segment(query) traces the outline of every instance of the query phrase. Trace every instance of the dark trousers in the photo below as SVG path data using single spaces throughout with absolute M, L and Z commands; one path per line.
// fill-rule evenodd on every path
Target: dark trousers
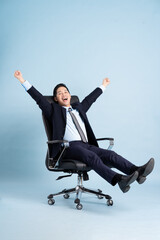
M 91 145 L 87 143 L 83 143 L 82 141 L 71 141 L 70 144 L 69 148 L 66 149 L 66 154 L 65 152 L 64 158 L 72 158 L 76 160 L 79 160 L 85 163 L 90 167 L 103 178 L 107 181 L 112 184 L 112 181 L 114 177 L 117 173 L 110 168 L 111 167 L 115 168 L 128 175 L 131 174 L 131 170 L 136 166 L 130 162 L 113 151 L 104 149 Z

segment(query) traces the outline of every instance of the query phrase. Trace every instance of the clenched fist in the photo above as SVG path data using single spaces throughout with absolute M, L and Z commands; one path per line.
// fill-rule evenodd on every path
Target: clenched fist
M 110 79 L 109 78 L 105 78 L 103 81 L 102 85 L 105 87 L 110 84 Z
M 25 81 L 22 76 L 22 73 L 21 72 L 17 70 L 16 72 L 15 70 L 14 77 L 16 78 L 21 82 L 19 83 L 24 83 Z

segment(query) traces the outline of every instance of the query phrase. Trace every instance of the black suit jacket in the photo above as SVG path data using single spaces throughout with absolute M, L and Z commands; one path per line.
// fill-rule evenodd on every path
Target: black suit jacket
M 51 140 L 62 140 L 64 136 L 66 124 L 66 109 L 62 107 L 58 104 L 54 102 L 53 103 L 49 103 L 43 95 L 32 86 L 28 91 L 30 95 L 36 102 L 39 106 L 43 112 L 44 114 L 51 123 L 53 127 L 53 131 L 52 135 L 53 139 Z M 90 107 L 102 93 L 102 90 L 99 88 L 97 88 L 86 97 L 84 99 L 81 103 L 77 103 L 73 104 L 72 105 L 73 108 L 78 110 L 79 113 L 84 122 L 86 129 L 89 144 L 93 145 L 98 146 L 95 136 L 91 127 L 88 120 L 86 113 Z M 60 149 L 61 145 L 57 144 L 58 145 L 55 145 L 52 151 L 52 156 L 55 157 L 58 153 Z

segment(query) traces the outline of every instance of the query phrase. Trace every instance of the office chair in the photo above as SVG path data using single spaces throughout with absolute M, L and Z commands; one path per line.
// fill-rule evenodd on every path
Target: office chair
M 106 194 L 105 194 L 99 189 L 96 191 L 83 187 L 83 181 L 89 180 L 88 172 L 92 169 L 84 163 L 80 161 L 73 159 L 63 159 L 63 154 L 65 153 L 65 149 L 69 146 L 69 142 L 62 140 L 52 140 L 52 125 L 47 119 L 43 113 L 42 114 L 43 121 L 45 128 L 46 134 L 48 139 L 47 144 L 48 144 L 48 148 L 46 156 L 46 166 L 49 171 L 69 173 L 69 175 L 61 176 L 56 179 L 59 180 L 65 177 L 73 176 L 71 175 L 73 174 L 77 174 L 78 182 L 76 187 L 69 189 L 65 189 L 60 192 L 54 194 L 50 194 L 48 197 L 48 204 L 52 206 L 55 202 L 54 197 L 59 195 L 63 195 L 64 198 L 67 199 L 69 198 L 71 193 L 76 193 L 75 201 L 76 207 L 79 211 L 80 210 L 84 207 L 83 206 L 80 201 L 81 199 L 81 194 L 84 193 L 88 193 L 96 195 L 98 199 L 102 199 L 103 198 L 107 199 L 107 205 L 112 207 L 113 203 L 112 197 Z M 62 146 L 61 150 L 54 160 L 51 156 L 51 149 L 54 144 L 59 144 L 60 142 Z M 100 138 L 96 141 L 109 140 L 109 145 L 108 149 L 110 150 L 113 147 L 114 143 L 114 139 L 112 138 Z M 75 103 L 73 102 L 78 102 L 79 100 L 77 96 L 72 96 L 71 99 L 71 104 Z M 45 97 L 50 103 L 54 101 L 52 96 L 45 96 Z

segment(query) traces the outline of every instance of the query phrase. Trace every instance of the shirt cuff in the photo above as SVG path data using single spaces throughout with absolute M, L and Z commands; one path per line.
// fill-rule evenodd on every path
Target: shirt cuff
M 103 91 L 101 92 L 104 92 L 106 88 L 102 85 L 98 87 Z
M 25 89 L 27 91 L 33 86 L 27 81 L 25 81 L 22 85 Z

